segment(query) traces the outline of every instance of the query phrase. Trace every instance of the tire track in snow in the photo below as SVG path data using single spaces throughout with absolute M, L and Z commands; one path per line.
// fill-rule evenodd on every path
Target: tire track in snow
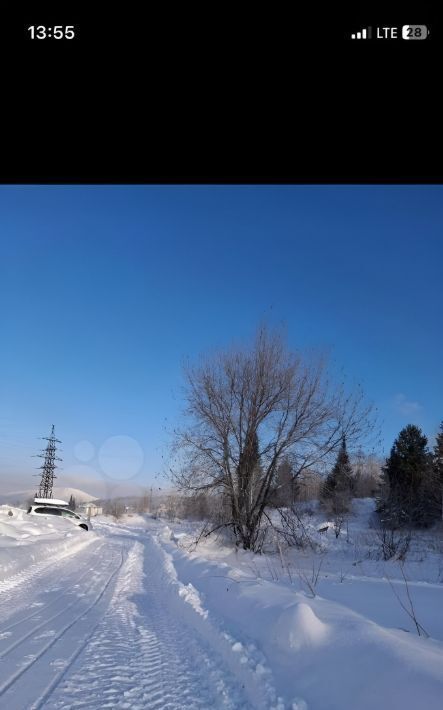
M 148 541 L 146 545 L 135 542 L 120 573 L 109 609 L 69 676 L 46 698 L 45 708 L 49 710 L 86 707 L 90 710 L 101 708 L 140 710 L 206 710 L 210 708 L 223 708 L 227 710 L 248 710 L 251 706 L 240 683 L 227 670 L 220 657 L 202 643 L 197 634 L 184 623 L 169 602 L 170 591 L 166 590 L 161 576 L 162 561 L 154 545 Z M 143 574 L 143 554 L 146 550 L 145 574 Z
M 45 603 L 31 603 L 31 607 L 36 606 L 36 610 L 19 618 L 8 624 L 0 628 L 0 640 L 2 635 L 8 632 L 13 628 L 36 617 L 44 615 L 53 606 L 66 596 L 66 591 L 45 604 Z M 91 570 L 95 570 L 94 566 L 87 568 L 79 575 L 76 569 L 69 575 L 63 578 L 63 586 L 67 587 L 70 586 L 70 580 L 72 577 L 72 589 L 80 586 L 80 584 L 85 577 L 90 576 Z M 95 558 L 101 560 L 101 549 L 104 543 L 102 543 L 100 547 L 94 551 L 89 564 L 94 564 Z M 46 566 L 45 569 L 39 571 L 39 575 L 46 571 Z M 16 604 L 17 600 L 14 596 L 14 605 L 16 610 Z M 30 582 L 31 574 L 25 582 Z M 11 597 L 7 602 L 11 603 Z M 0 652 L 0 657 L 4 653 Z
M 57 565 L 63 562 L 68 558 L 80 552 L 90 545 L 97 538 L 91 537 L 86 539 L 80 544 L 76 545 L 69 549 L 57 554 L 55 558 L 51 556 L 47 559 L 33 564 L 28 568 L 14 574 L 0 581 L 0 604 L 4 604 L 4 599 L 3 595 L 18 587 L 22 589 L 31 582 L 35 577 L 37 579 L 49 569 L 53 569 L 55 564 Z
M 47 617 L 40 623 L 26 631 L 26 633 L 18 638 L 14 639 L 13 643 L 0 651 L 0 660 L 5 657 L 23 643 L 32 637 L 36 640 L 44 638 L 45 634 L 39 636 L 35 636 L 36 632 L 41 630 L 48 626 L 52 625 L 52 622 L 61 616 L 66 615 L 66 612 L 76 606 L 80 606 L 84 603 L 84 599 L 93 592 L 97 585 L 97 576 L 93 577 L 90 575 L 91 569 L 87 568 L 81 576 L 77 578 L 77 582 L 89 574 L 92 582 L 81 593 L 77 593 L 75 598 L 67 604 L 65 603 L 59 611 Z M 16 628 L 22 624 L 26 626 L 33 620 L 39 620 L 49 608 L 60 602 L 67 601 L 67 596 L 72 592 L 69 590 L 58 596 L 53 601 L 29 615 L 24 617 L 5 627 L 0 632 L 0 644 L 2 637 L 9 637 L 8 629 Z M 67 589 L 68 585 L 67 580 L 63 578 L 63 584 Z
M 88 621 L 89 614 L 95 609 L 106 592 L 112 581 L 123 565 L 124 558 L 122 549 L 119 562 L 101 586 L 100 590 L 91 603 L 58 631 L 53 634 L 51 640 L 39 649 L 37 653 L 24 656 L 25 662 L 5 680 L 0 685 L 0 697 L 8 693 L 7 704 L 8 708 L 16 708 L 20 710 L 25 707 L 29 707 L 30 698 L 23 700 L 23 693 L 27 696 L 31 695 L 31 703 L 35 700 L 35 682 L 39 677 L 35 672 L 35 666 L 59 641 L 63 640 L 63 650 L 66 643 L 65 636 L 69 630 L 81 621 Z M 43 664 L 41 679 L 47 674 L 47 666 Z M 71 644 L 78 644 L 78 639 L 74 632 L 74 637 L 70 639 Z M 66 659 L 58 659 L 59 663 L 65 667 Z M 22 680 L 25 675 L 26 681 L 17 686 L 17 681 Z M 25 674 L 29 674 L 29 681 Z M 81 639 L 85 639 L 85 633 Z M 89 632 L 86 637 L 90 636 Z M 31 643 L 32 639 L 27 642 Z
M 207 639 L 211 647 L 217 648 L 220 655 L 233 676 L 237 678 L 245 689 L 250 700 L 251 706 L 258 710 L 284 710 L 284 700 L 278 696 L 275 688 L 272 673 L 263 654 L 251 640 L 243 638 L 241 643 L 228 632 L 223 621 L 210 614 L 208 610 L 204 608 L 200 595 L 192 584 L 184 585 L 178 578 L 171 554 L 166 551 L 160 541 L 159 532 L 164 532 L 164 525 L 153 536 L 153 541 L 159 553 L 162 557 L 165 582 L 176 591 L 175 599 L 179 598 L 185 601 L 184 611 L 190 622 L 198 631 L 202 638 Z

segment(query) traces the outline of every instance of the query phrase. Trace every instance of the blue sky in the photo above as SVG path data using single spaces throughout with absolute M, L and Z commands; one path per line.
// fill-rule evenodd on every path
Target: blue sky
M 88 490 L 96 478 L 109 486 L 165 485 L 154 476 L 162 471 L 166 443 L 165 426 L 172 426 L 181 407 L 181 365 L 184 357 L 196 358 L 200 353 L 251 337 L 260 320 L 286 327 L 289 346 L 327 348 L 337 366 L 343 366 L 349 380 L 361 382 L 368 398 L 378 407 L 382 424 L 382 446 L 386 454 L 399 430 L 409 422 L 418 424 L 431 439 L 443 417 L 442 389 L 443 333 L 442 327 L 443 186 L 0 186 L 0 281 L 2 346 L 0 352 L 0 482 L 4 490 L 33 487 L 39 436 L 47 435 L 53 422 L 63 443 L 63 482 Z

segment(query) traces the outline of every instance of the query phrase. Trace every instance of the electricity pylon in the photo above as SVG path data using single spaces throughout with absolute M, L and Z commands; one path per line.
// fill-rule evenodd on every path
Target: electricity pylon
M 56 455 L 56 443 L 61 443 L 61 441 L 55 438 L 54 429 L 54 425 L 52 425 L 51 437 L 40 437 L 49 442 L 41 454 L 34 455 L 45 459 L 41 467 L 42 471 L 38 492 L 35 498 L 52 498 L 53 479 L 58 477 L 54 473 L 55 469 L 58 468 L 54 461 L 61 461 L 62 459 Z

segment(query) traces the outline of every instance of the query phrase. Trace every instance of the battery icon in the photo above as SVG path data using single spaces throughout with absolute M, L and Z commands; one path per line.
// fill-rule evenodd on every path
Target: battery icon
M 408 40 L 422 40 L 426 39 L 429 35 L 429 30 L 426 25 L 403 25 L 402 28 L 402 38 Z

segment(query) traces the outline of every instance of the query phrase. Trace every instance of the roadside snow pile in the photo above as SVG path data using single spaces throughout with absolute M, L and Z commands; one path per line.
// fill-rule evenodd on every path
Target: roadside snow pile
M 91 531 L 87 532 L 63 518 L 55 518 L 51 520 L 28 515 L 24 509 L 3 505 L 0 509 L 0 591 L 12 588 L 20 583 L 20 572 L 34 565 L 42 569 L 65 557 L 75 553 L 98 537 Z
M 258 675 L 268 676 L 284 701 L 284 707 L 337 710 L 391 710 L 396 707 L 408 710 L 423 706 L 430 710 L 440 710 L 443 693 L 443 642 L 431 638 L 427 639 L 395 628 L 385 628 L 345 605 L 319 596 L 314 597 L 287 584 L 267 580 L 253 572 L 257 569 L 253 554 L 239 551 L 226 555 L 226 546 L 220 545 L 220 558 L 216 561 L 216 545 L 205 545 L 190 553 L 182 543 L 182 536 L 167 526 L 157 530 L 157 542 L 164 551 L 167 574 L 171 581 L 200 616 L 204 613 L 212 625 L 219 629 L 220 637 L 230 640 L 232 653 L 239 655 L 239 661 Z M 355 587 L 367 601 L 375 582 L 367 580 L 366 587 Z M 361 506 L 359 517 L 368 519 L 371 507 L 366 503 Z M 206 551 L 210 552 L 212 559 L 205 558 Z M 435 604 L 443 598 L 436 595 Z M 405 613 L 397 603 L 400 615 Z M 440 614 L 436 605 L 434 614 Z M 392 593 L 386 583 L 387 593 Z

